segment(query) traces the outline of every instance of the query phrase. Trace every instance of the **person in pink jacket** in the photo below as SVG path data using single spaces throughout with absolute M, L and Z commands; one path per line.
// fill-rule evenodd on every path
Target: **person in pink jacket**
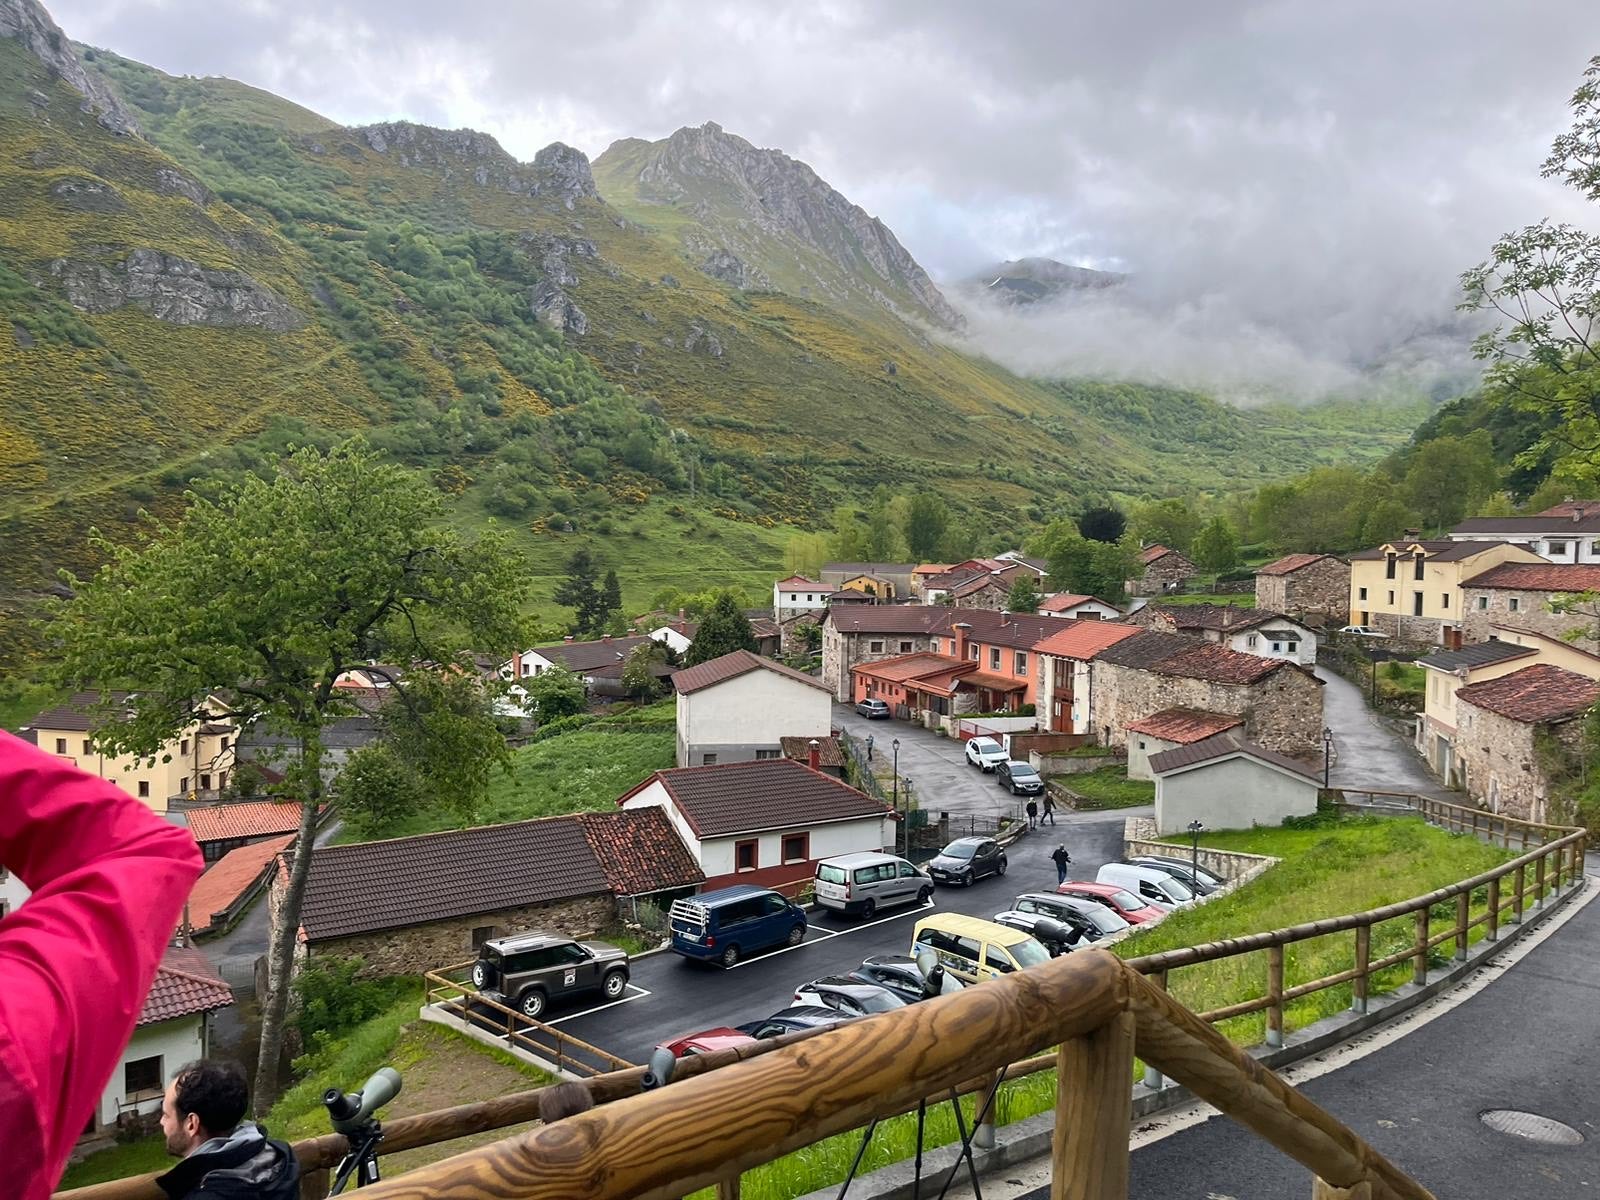
M 186 898 L 204 864 L 191 833 L 169 824 L 121 789 L 0 731 L 0 865 L 16 874 L 33 893 L 27 902 L 0 921 L 0 1157 L 8 1194 L 41 1200 L 54 1189 L 72 1147 L 84 1129 L 129 1039 Z

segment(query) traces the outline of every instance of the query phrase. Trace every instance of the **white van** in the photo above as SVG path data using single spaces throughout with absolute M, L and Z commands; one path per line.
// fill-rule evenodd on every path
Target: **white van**
M 1178 879 L 1155 868 L 1122 863 L 1109 863 L 1101 867 L 1096 877 L 1096 882 L 1120 886 L 1140 897 L 1149 904 L 1169 912 L 1194 903 L 1196 898 L 1194 892 Z
M 859 852 L 820 860 L 815 871 L 815 898 L 819 906 L 869 919 L 879 907 L 928 902 L 933 893 L 933 880 L 927 873 L 904 859 L 883 852 Z

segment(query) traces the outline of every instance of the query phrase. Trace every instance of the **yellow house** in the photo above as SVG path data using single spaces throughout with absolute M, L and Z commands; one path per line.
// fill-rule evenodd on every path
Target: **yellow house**
M 1533 662 L 1548 663 L 1596 680 L 1600 680 L 1600 656 L 1559 638 L 1531 630 L 1496 624 L 1490 627 L 1490 638 L 1517 646 L 1535 648 L 1538 653 L 1537 658 L 1526 660 L 1523 666 Z
M 1349 623 L 1368 627 L 1409 642 L 1460 645 L 1463 614 L 1462 581 L 1504 562 L 1543 562 L 1535 553 L 1507 542 L 1488 543 L 1435 540 L 1390 543 L 1351 555 Z
M 869 574 L 862 574 L 844 580 L 837 589 L 841 591 L 852 590 L 874 596 L 881 601 L 893 600 L 895 596 L 895 586 L 893 581 Z
M 99 700 L 97 692 L 76 693 L 67 703 L 40 713 L 19 733 L 41 749 L 72 762 L 82 770 L 113 782 L 157 812 L 167 812 L 170 801 L 189 798 L 212 799 L 226 786 L 233 767 L 238 731 L 228 707 L 215 697 L 208 697 L 204 706 L 211 719 L 191 725 L 151 760 L 128 755 L 114 756 L 102 753 L 93 741 L 94 730 L 106 721 L 93 711 Z M 125 703 L 128 693 L 113 693 L 113 703 Z

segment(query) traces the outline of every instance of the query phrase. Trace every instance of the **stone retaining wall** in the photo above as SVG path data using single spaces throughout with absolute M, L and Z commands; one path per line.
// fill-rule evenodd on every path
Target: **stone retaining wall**
M 1225 879 L 1229 885 L 1212 895 L 1221 895 L 1255 879 L 1282 860 L 1275 857 L 1216 849 L 1201 845 L 1196 856 L 1199 866 Z M 1124 852 L 1126 856 L 1151 855 L 1190 860 L 1191 848 L 1158 840 L 1154 819 L 1147 817 L 1130 817 L 1126 819 L 1124 835 Z

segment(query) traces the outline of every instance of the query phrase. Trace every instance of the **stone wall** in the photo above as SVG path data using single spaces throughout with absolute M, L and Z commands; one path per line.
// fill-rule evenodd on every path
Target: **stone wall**
M 1492 625 L 1507 625 L 1563 640 L 1570 631 L 1578 631 L 1581 636 L 1572 644 L 1593 653 L 1600 649 L 1594 636 L 1597 623 L 1595 617 L 1578 614 L 1560 614 L 1549 611 L 1548 603 L 1557 593 L 1541 590 L 1522 591 L 1506 589 L 1464 587 L 1463 592 L 1464 633 L 1466 640 L 1474 642 L 1489 640 Z M 1512 611 L 1511 602 L 1517 600 L 1517 609 Z M 1487 606 L 1480 610 L 1480 602 Z
M 1170 585 L 1179 585 L 1198 573 L 1198 568 L 1184 556 L 1176 552 L 1172 552 L 1146 566 L 1138 579 L 1130 582 L 1129 592 L 1136 596 L 1154 596 L 1168 591 Z M 1169 589 L 1176 592 L 1176 586 Z
M 952 597 L 951 607 L 963 609 L 974 609 L 998 612 L 1007 610 L 1011 585 L 997 581 L 991 581 L 979 590 L 960 597 Z
M 1465 786 L 1470 798 L 1493 812 L 1531 821 L 1566 820 L 1569 814 L 1549 812 L 1549 781 L 1541 767 L 1536 747 L 1536 732 L 1540 727 L 1550 731 L 1565 748 L 1576 753 L 1580 748 L 1583 722 L 1576 720 L 1543 727 L 1507 718 L 1458 699 L 1455 753 L 1465 773 Z
M 1446 624 L 1438 619 L 1374 611 L 1370 615 L 1368 626 L 1398 641 L 1429 646 L 1439 646 L 1444 644 L 1443 634 Z
M 1276 857 L 1216 849 L 1201 845 L 1195 855 L 1192 845 L 1158 841 L 1154 820 L 1148 817 L 1131 817 L 1126 819 L 1124 833 L 1124 857 L 1151 856 L 1196 860 L 1201 868 L 1219 876 L 1234 886 L 1257 877 L 1262 871 L 1282 861 Z
M 390 930 L 315 941 L 309 951 L 316 956 L 358 956 L 366 959 L 363 976 L 417 974 L 474 958 L 473 930 L 492 926 L 492 938 L 536 929 L 586 939 L 616 921 L 616 901 L 609 893 L 545 905 L 532 905 Z
M 933 650 L 935 639 L 926 634 L 881 632 L 859 633 L 842 633 L 830 622 L 824 626 L 822 675 L 820 680 L 833 691 L 837 702 L 849 702 L 853 693 L 851 670 L 854 666 L 894 657 L 907 653 Z M 882 649 L 875 651 L 871 649 L 872 643 L 881 643 Z M 909 643 L 910 649 L 901 649 L 902 642 Z
M 1182 706 L 1244 718 L 1244 737 L 1268 749 L 1298 758 L 1320 760 L 1323 719 L 1322 683 L 1307 671 L 1288 664 L 1252 684 L 1220 684 L 1159 674 L 1101 661 L 1094 666 L 1092 739 L 1102 745 L 1121 745 L 1128 724 L 1170 707 Z
M 1345 624 L 1349 608 L 1351 574 L 1349 564 L 1337 559 L 1327 557 L 1287 575 L 1257 575 L 1255 579 L 1256 607 L 1297 617 L 1320 618 Z

